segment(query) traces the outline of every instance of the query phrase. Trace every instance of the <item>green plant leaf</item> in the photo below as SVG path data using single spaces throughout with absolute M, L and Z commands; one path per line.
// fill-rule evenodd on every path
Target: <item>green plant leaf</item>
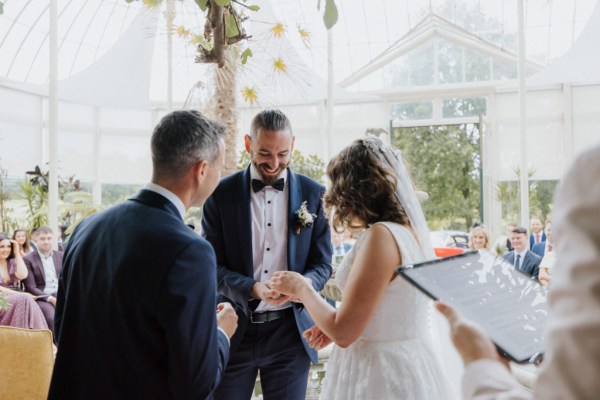
M 260 10 L 260 7 L 257 5 L 250 5 L 252 6 L 248 6 L 248 10 L 249 9 L 252 11 L 256 12 Z
M 131 3 L 135 0 L 125 0 L 127 4 L 128 3 Z
M 230 14 L 228 14 L 224 16 L 225 28 L 225 33 L 227 37 L 235 37 L 239 35 L 240 33 L 234 16 Z
M 331 29 L 337 21 L 338 17 L 338 12 L 337 7 L 334 0 L 326 0 L 324 16 L 323 17 L 324 22 L 327 29 Z
M 245 64 L 247 61 L 248 57 L 252 57 L 253 56 L 252 52 L 250 48 L 248 48 L 244 50 L 241 55 L 241 60 L 242 64 Z
M 226 6 L 230 4 L 230 0 L 213 0 L 217 5 L 222 6 Z
M 195 2 L 199 7 L 202 11 L 206 11 L 208 7 L 208 4 L 209 0 L 195 0 Z

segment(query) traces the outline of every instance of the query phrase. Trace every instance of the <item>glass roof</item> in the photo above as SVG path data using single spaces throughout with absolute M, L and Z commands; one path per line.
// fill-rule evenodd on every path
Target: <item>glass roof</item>
M 335 81 L 340 82 L 356 73 L 408 35 L 428 16 L 436 15 L 468 34 L 484 40 L 504 51 L 516 54 L 517 31 L 516 0 L 336 0 L 340 18 L 333 29 L 334 73 Z M 250 47 L 272 58 L 279 54 L 287 59 L 291 73 L 286 76 L 269 76 L 271 65 L 266 66 L 256 57 L 242 72 L 241 85 L 253 86 L 253 79 L 275 81 L 282 92 L 295 85 L 310 87 L 309 79 L 327 77 L 327 34 L 322 21 L 322 11 L 317 10 L 318 1 L 276 0 L 256 0 L 249 3 L 261 5 L 261 12 L 252 15 L 247 28 L 252 36 Z M 106 0 L 99 1 L 57 0 L 59 20 L 59 79 L 70 77 L 98 61 L 125 33 L 144 6 L 142 1 Z M 0 79 L 38 84 L 48 83 L 48 2 L 37 0 L 5 0 L 4 14 L 0 16 Z M 598 0 L 527 0 L 526 5 L 527 56 L 531 61 L 544 65 L 564 54 L 576 40 Z M 200 80 L 207 81 L 207 68 L 194 63 L 196 49 L 187 41 L 174 34 L 174 98 L 183 101 L 190 88 Z M 165 14 L 166 0 L 155 11 L 157 20 L 156 29 L 147 31 L 147 36 L 155 36 L 150 97 L 163 99 L 166 88 L 166 47 L 167 39 Z M 175 11 L 174 27 L 187 27 L 200 33 L 204 17 L 193 0 L 172 0 Z M 402 69 L 402 59 L 379 72 L 388 78 L 371 78 L 385 81 L 394 73 L 404 85 L 423 84 L 419 78 L 410 80 L 410 74 Z M 283 44 L 273 39 L 272 28 L 277 22 L 284 26 L 286 39 Z M 434 42 L 425 41 L 422 48 L 413 49 L 408 56 L 425 58 Z M 515 77 L 511 66 L 499 61 L 494 73 L 509 77 Z M 451 43 L 446 46 L 446 52 L 460 51 Z M 463 80 L 457 75 L 444 78 L 454 82 Z M 298 35 L 299 29 L 309 33 L 309 37 Z M 467 77 L 465 82 L 480 79 Z

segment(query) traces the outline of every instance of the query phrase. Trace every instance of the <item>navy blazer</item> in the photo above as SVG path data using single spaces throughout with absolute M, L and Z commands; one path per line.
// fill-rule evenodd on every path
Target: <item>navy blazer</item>
M 544 241 L 537 244 L 535 244 L 531 250 L 533 253 L 538 255 L 541 257 L 543 257 L 545 253 L 546 243 L 546 241 Z
M 530 250 L 532 250 L 535 244 L 535 238 L 533 233 L 531 233 L 530 236 Z M 545 240 L 547 239 L 544 231 L 542 231 L 542 233 L 540 243 L 547 241 Z
M 519 270 L 527 274 L 533 278 L 537 280 L 539 273 L 539 266 L 541 262 L 542 258 L 536 254 L 532 253 L 531 251 L 527 250 L 524 258 L 521 263 L 521 267 Z M 515 251 L 513 250 L 503 255 L 502 257 L 509 262 L 514 265 L 515 259 Z
M 40 256 L 38 250 L 35 251 L 28 254 L 23 258 L 28 270 L 28 275 L 24 282 L 25 290 L 30 293 L 36 296 L 40 296 L 45 295 L 44 291 L 46 283 L 44 267 Z M 62 270 L 63 253 L 59 251 L 53 251 L 52 256 L 57 278 L 59 277 Z
M 258 301 L 249 301 L 252 286 L 256 283 L 254 279 L 251 217 L 250 184 L 250 166 L 244 170 L 225 177 L 205 204 L 203 211 L 203 234 L 215 249 L 217 260 L 219 293 L 222 301 L 227 301 L 233 303 L 239 316 L 238 328 L 232 340 L 232 352 L 244 336 L 248 321 L 248 316 L 258 305 Z M 321 290 L 331 275 L 332 248 L 330 238 L 330 232 L 322 204 L 323 186 L 307 177 L 295 173 L 288 169 L 288 183 L 286 187 L 289 191 L 287 245 L 288 269 L 311 279 L 315 290 Z M 305 200 L 309 211 L 317 216 L 312 227 L 303 228 L 299 235 L 295 234 L 296 219 L 295 212 Z M 301 304 L 293 303 L 295 319 L 300 334 L 315 324 Z M 303 340 L 304 346 L 313 363 L 317 363 L 317 352 Z
M 142 190 L 134 198 L 86 219 L 77 226 L 66 247 L 62 274 L 60 278 L 55 321 L 58 349 L 49 395 L 51 399 L 209 399 L 219 382 L 229 356 L 227 337 L 217 329 L 216 310 L 216 257 L 209 243 L 184 224 L 175 206 L 164 197 L 152 191 Z

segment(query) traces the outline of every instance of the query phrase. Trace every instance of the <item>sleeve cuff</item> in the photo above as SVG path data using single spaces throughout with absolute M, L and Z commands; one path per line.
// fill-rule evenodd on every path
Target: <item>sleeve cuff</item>
M 223 334 L 226 339 L 228 343 L 228 346 L 230 346 L 230 340 L 228 336 L 224 330 L 222 328 L 218 327 L 217 329 Z

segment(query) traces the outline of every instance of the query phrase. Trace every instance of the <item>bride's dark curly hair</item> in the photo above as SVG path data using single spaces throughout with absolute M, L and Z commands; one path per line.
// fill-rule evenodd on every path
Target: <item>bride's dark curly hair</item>
M 369 226 L 380 221 L 388 221 L 410 226 L 409 220 L 403 207 L 395 196 L 397 185 L 397 179 L 393 171 L 382 163 L 359 139 L 344 149 L 333 159 L 328 164 L 326 173 L 332 183 L 323 198 L 325 209 L 332 220 L 333 228 L 348 226 L 353 227 L 352 220 L 357 217 Z

